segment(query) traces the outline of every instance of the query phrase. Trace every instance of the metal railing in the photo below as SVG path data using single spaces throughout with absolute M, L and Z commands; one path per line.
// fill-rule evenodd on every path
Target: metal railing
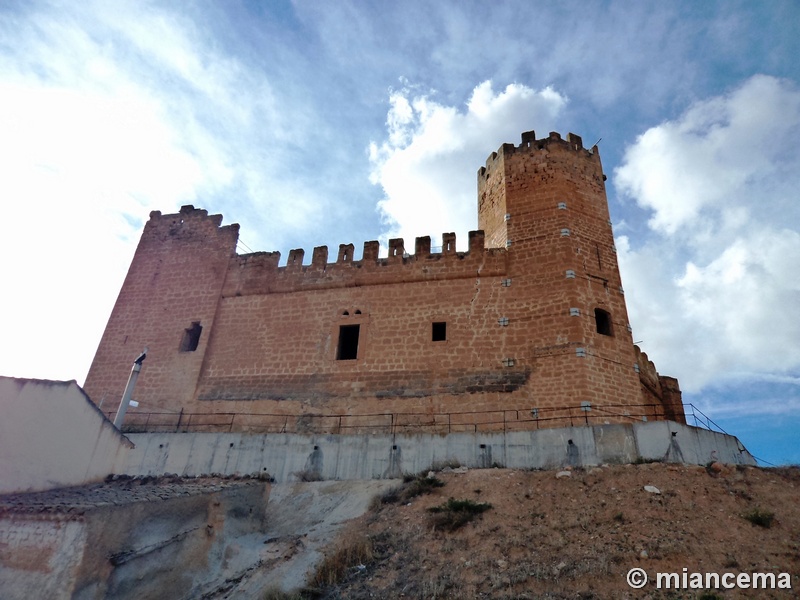
M 233 432 L 266 433 L 386 433 L 419 432 L 436 433 L 513 431 L 546 428 L 664 420 L 680 420 L 680 416 L 667 411 L 662 404 L 626 405 L 584 405 L 563 408 L 501 409 L 477 411 L 443 412 L 403 412 L 358 414 L 205 412 L 130 411 L 122 428 L 123 432 Z M 702 428 L 726 432 L 692 404 L 684 404 L 686 422 Z
M 723 428 L 716 423 L 698 408 L 691 403 L 683 403 L 684 413 L 686 423 L 698 427 L 712 431 L 717 431 L 724 434 L 729 435 Z

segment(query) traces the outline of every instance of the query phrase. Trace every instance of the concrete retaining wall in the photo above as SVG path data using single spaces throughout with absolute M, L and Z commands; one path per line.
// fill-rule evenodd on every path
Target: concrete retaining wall
M 344 480 L 394 478 L 406 473 L 415 473 L 446 463 L 455 463 L 472 468 L 506 467 L 511 468 L 548 469 L 653 460 L 699 464 L 715 460 L 727 463 L 756 465 L 755 461 L 736 437 L 667 421 L 624 425 L 606 425 L 501 433 L 455 433 L 447 435 L 418 434 L 390 435 L 330 435 L 211 433 L 149 433 L 128 435 L 136 447 L 128 453 L 127 475 L 151 475 L 169 473 L 190 476 L 213 473 L 226 474 L 268 473 L 278 482 L 306 479 Z
M 36 380 L 0 377 L 0 490 L 0 494 L 24 491 L 36 491 L 100 481 L 110 472 L 119 471 L 125 465 L 126 454 L 132 447 L 130 440 L 123 436 L 92 402 L 75 382 Z

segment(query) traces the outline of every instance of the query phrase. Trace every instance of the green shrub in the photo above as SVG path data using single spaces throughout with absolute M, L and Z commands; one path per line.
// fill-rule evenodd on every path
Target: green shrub
M 424 475 L 406 475 L 403 479 L 404 483 L 402 486 L 388 490 L 380 496 L 380 504 L 406 503 L 413 498 L 425 494 L 431 493 L 434 489 L 442 487 L 446 484 L 443 481 L 437 478 Z
M 400 502 L 400 495 L 403 488 L 400 486 L 396 486 L 387 490 L 378 496 L 376 497 L 377 501 L 374 508 L 380 508 L 381 505 L 386 504 L 392 504 Z
M 427 509 L 432 515 L 432 520 L 434 527 L 441 528 L 451 531 L 455 530 L 467 523 L 472 521 L 475 517 L 492 508 L 492 505 L 488 503 L 478 503 L 468 499 L 457 500 L 450 497 L 444 504 Z
M 775 516 L 773 512 L 767 511 L 759 508 L 755 508 L 742 515 L 743 518 L 755 525 L 765 528 L 770 528 L 773 522 Z
M 403 500 L 407 500 L 421 495 L 431 493 L 434 489 L 442 487 L 446 484 L 443 481 L 435 477 L 418 477 L 409 483 L 402 493 Z
M 640 465 L 645 464 L 649 464 L 660 463 L 664 462 L 663 459 L 653 458 L 647 458 L 639 456 L 633 462 L 633 464 Z

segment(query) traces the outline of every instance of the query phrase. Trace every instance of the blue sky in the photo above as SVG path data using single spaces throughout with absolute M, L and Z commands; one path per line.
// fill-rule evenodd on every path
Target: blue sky
M 4 211 L 0 242 L 0 371 L 3 375 L 83 381 L 150 210 L 170 212 L 189 202 L 242 225 L 240 239 L 251 250 L 288 250 L 363 241 L 457 232 L 461 246 L 477 224 L 475 174 L 489 153 L 528 130 L 576 132 L 588 146 L 599 139 L 633 334 L 662 373 L 679 377 L 684 396 L 763 459 L 773 463 L 800 463 L 800 154 L 800 6 L 794 0 L 765 2 L 475 2 L 230 2 L 5 2 L 0 5 L 0 197 Z

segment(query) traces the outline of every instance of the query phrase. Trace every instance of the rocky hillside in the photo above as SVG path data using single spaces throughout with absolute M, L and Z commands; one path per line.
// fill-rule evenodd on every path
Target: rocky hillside
M 800 468 L 765 469 L 716 465 L 712 467 L 654 464 L 597 467 L 561 472 L 495 469 L 483 470 L 449 469 L 435 473 L 442 486 L 424 476 L 375 501 L 372 510 L 350 525 L 326 551 L 327 561 L 318 575 L 315 596 L 328 599 L 405 598 L 511 599 L 566 598 L 800 598 Z M 791 589 L 723 589 L 713 590 L 713 579 L 698 586 L 697 573 L 733 574 L 724 582 L 735 584 L 738 573 L 751 580 L 753 572 L 773 573 L 775 584 L 791 585 Z M 634 568 L 644 569 L 650 580 L 642 589 L 632 589 L 625 577 Z M 671 590 L 656 586 L 656 573 L 678 573 Z M 687 589 L 673 589 L 681 584 L 685 568 Z

